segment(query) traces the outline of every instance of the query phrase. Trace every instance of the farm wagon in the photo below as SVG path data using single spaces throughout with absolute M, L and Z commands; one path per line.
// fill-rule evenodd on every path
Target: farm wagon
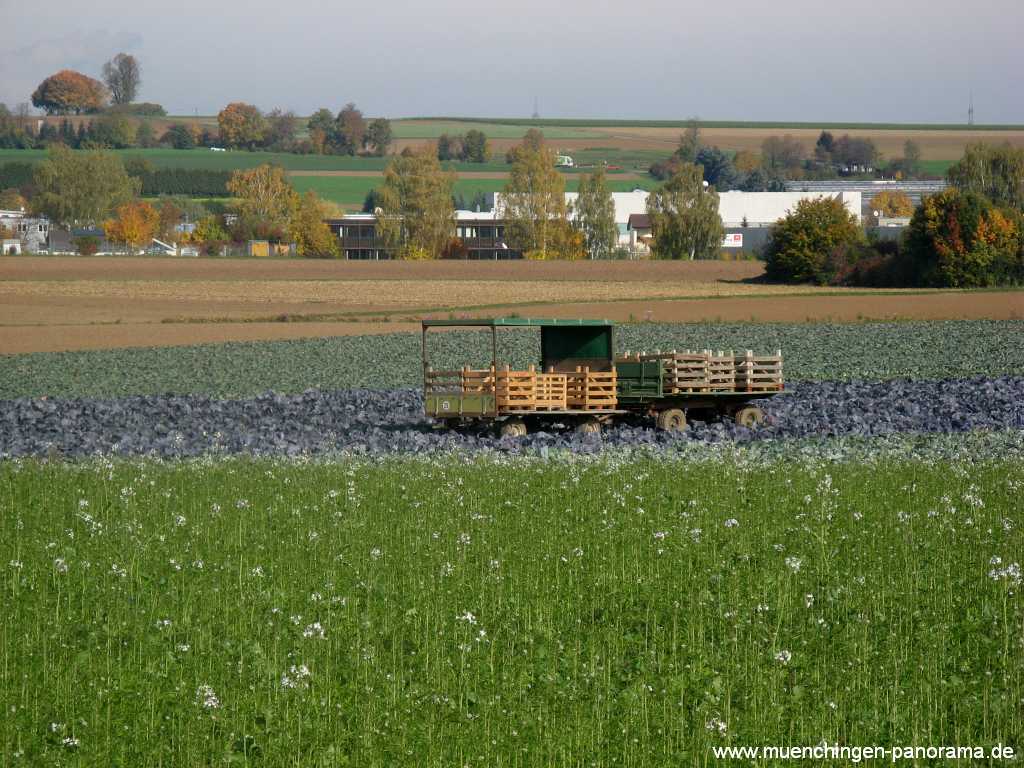
M 729 418 L 748 428 L 764 421 L 763 411 L 753 402 L 783 392 L 781 352 L 771 356 L 756 356 L 750 351 L 739 354 L 699 350 L 614 353 L 614 325 L 607 321 L 505 317 L 486 319 L 425 320 L 421 323 L 425 414 L 447 427 L 476 422 L 494 422 L 503 436 L 524 436 L 530 428 L 566 423 L 585 433 L 599 432 L 602 424 L 623 417 L 653 417 L 661 430 L 685 430 L 688 413 L 700 413 L 703 417 Z M 491 364 L 486 368 L 432 369 L 428 352 L 428 330 L 440 328 L 477 328 L 491 331 Z M 540 363 L 518 370 L 498 360 L 498 330 L 505 328 L 538 328 L 540 335 Z

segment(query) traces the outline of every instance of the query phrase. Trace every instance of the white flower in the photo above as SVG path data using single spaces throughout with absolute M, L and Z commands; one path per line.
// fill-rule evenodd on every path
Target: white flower
M 654 539 L 659 540 L 663 540 L 667 537 L 668 533 L 667 531 L 657 531 L 653 533 Z
M 176 645 L 176 650 L 183 653 L 190 651 L 190 645 L 187 643 L 180 643 Z
M 471 544 L 471 537 L 469 533 L 463 532 L 458 535 L 457 544 L 465 546 Z
M 306 627 L 303 631 L 303 638 L 310 638 L 325 639 L 325 633 L 322 626 L 319 622 L 314 622 Z
M 300 688 L 308 688 L 308 679 L 311 674 L 309 668 L 304 664 L 298 666 L 292 665 L 286 673 L 282 674 L 281 681 L 282 688 L 287 688 L 291 689 Z
M 800 558 L 793 556 L 787 556 L 785 559 L 785 563 L 794 573 L 798 572 L 801 568 L 802 564 L 802 560 Z
M 123 578 L 125 577 L 127 573 L 126 569 L 114 562 L 111 567 L 111 571 L 113 574 Z
M 10 560 L 9 563 L 9 567 L 16 570 L 20 570 L 23 566 L 22 561 L 18 560 Z
M 716 732 L 720 735 L 724 735 L 727 731 L 727 724 L 718 717 L 713 717 L 706 722 L 705 728 L 710 731 Z
M 788 664 L 792 657 L 791 652 L 787 650 L 782 650 L 774 655 L 775 660 L 783 665 Z
M 85 509 L 89 507 L 89 502 L 88 500 L 83 498 L 84 499 L 80 499 L 78 503 L 79 509 Z
M 382 556 L 382 552 L 380 548 L 375 547 L 370 551 L 370 555 L 372 559 L 378 559 Z
M 265 576 L 262 566 L 258 565 L 250 570 L 250 576 L 261 578 Z
M 73 736 L 66 736 L 62 741 L 62 745 L 69 749 L 74 749 L 79 747 L 80 743 L 79 739 Z
M 55 570 L 59 573 L 64 574 L 68 572 L 69 566 L 63 558 L 56 558 L 53 563 Z
M 736 518 L 731 518 L 724 521 L 724 526 L 728 528 L 739 527 L 739 522 Z
M 815 598 L 813 594 L 809 593 L 805 595 L 805 607 L 809 609 L 814 605 Z
M 196 693 L 196 701 L 205 709 L 218 709 L 221 705 L 220 701 L 211 686 L 204 684 L 198 687 Z
M 755 611 L 756 613 L 760 614 L 768 612 L 770 609 L 769 605 L 765 603 L 760 603 L 756 606 Z
M 174 524 L 180 528 L 186 524 L 187 520 L 184 516 L 179 514 L 175 516 L 174 520 Z
M 471 625 L 475 625 L 477 623 L 477 619 L 473 613 L 469 611 L 466 611 L 462 614 L 457 616 L 456 619 L 460 621 L 464 621 Z

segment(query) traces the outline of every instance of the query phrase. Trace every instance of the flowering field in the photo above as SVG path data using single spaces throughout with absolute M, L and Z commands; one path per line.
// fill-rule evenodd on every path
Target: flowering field
M 229 460 L 45 463 L 11 460 L 0 465 L 0 705 L 0 765 L 197 765 L 334 766 L 688 765 L 709 760 L 711 744 L 1024 744 L 1024 662 L 1020 498 L 1024 485 L 1019 433 L 923 439 L 705 447 L 674 459 L 613 451 L 594 457 L 437 456 L 431 459 L 342 459 L 334 462 Z

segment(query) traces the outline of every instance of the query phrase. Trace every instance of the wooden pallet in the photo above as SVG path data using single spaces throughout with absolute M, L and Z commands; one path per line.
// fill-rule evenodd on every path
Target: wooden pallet
M 568 395 L 568 380 L 566 374 L 540 373 L 536 375 L 535 404 L 535 409 L 539 411 L 558 411 L 567 409 Z
M 496 406 L 499 413 L 505 411 L 531 411 L 536 409 L 536 373 L 532 365 L 527 371 L 513 371 L 506 365 L 496 372 L 495 385 Z
M 567 374 L 567 407 L 572 410 L 614 410 L 617 406 L 617 375 L 615 371 L 605 372 L 596 372 L 590 371 L 589 367 L 576 367 L 576 372 Z
M 663 368 L 663 390 L 667 395 L 698 393 L 780 391 L 783 387 L 781 351 L 771 357 L 754 356 L 751 350 L 742 355 L 735 355 L 732 351 L 692 350 L 662 352 L 657 350 L 651 352 L 627 353 L 616 359 L 623 362 L 661 361 Z
M 735 357 L 736 371 L 736 387 L 737 391 L 756 392 L 779 391 L 783 389 L 782 359 L 781 350 L 777 352 L 775 356 L 755 356 L 751 350 L 747 350 L 745 355 Z

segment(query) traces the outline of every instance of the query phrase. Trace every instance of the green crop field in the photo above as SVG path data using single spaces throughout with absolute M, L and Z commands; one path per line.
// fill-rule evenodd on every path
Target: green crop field
M 110 396 L 171 393 L 198 393 L 221 397 L 251 396 L 271 390 L 293 394 L 307 389 L 384 388 L 421 385 L 420 335 L 408 333 L 303 340 L 140 349 L 21 354 L 0 357 L 0 398 L 55 396 Z M 619 350 L 694 348 L 782 350 L 786 360 L 786 380 L 864 380 L 966 378 L 974 376 L 1024 375 L 1024 321 L 952 321 L 843 324 L 664 324 L 642 323 L 621 325 L 615 334 Z M 431 339 L 431 356 L 439 370 L 466 364 L 477 366 L 491 358 L 488 334 L 450 331 Z M 537 334 L 508 330 L 499 336 L 499 355 L 515 367 L 530 364 L 540 355 Z
M 752 449 L 706 447 L 680 458 L 609 454 L 599 458 L 469 458 L 455 455 L 413 460 L 110 462 L 63 464 L 9 461 L 0 466 L 0 659 L 0 746 L 4 765 L 491 766 L 671 766 L 707 764 L 723 745 L 1024 745 L 1024 657 L 1020 565 L 1024 534 L 1016 512 L 1024 481 L 1019 439 L 995 436 L 908 444 L 890 440 L 852 460 L 823 460 L 812 445 L 781 445 L 795 460 Z

